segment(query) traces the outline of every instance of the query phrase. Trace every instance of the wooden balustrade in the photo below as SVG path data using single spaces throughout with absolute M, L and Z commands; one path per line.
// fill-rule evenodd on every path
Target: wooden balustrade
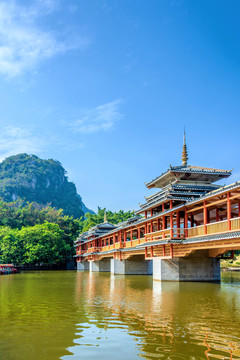
M 204 235 L 204 225 L 200 225 L 200 226 L 188 228 L 187 231 L 188 229 L 188 237 L 194 237 Z
M 144 242 L 145 242 L 145 238 L 141 238 L 139 239 L 135 239 L 131 241 L 127 241 L 125 247 L 129 248 L 130 247 L 134 247 Z
M 233 218 L 229 221 L 231 221 L 231 229 L 228 228 L 228 221 L 226 220 L 207 224 L 206 226 L 207 232 L 208 233 L 204 234 L 204 225 L 199 226 L 190 228 L 188 228 L 188 237 L 196 237 L 205 235 L 209 235 L 213 234 L 222 233 L 226 232 L 230 230 L 240 230 L 240 218 Z
M 231 219 L 231 230 L 239 230 L 240 228 L 240 218 L 235 218 Z
M 117 243 L 105 246 L 104 245 L 101 249 L 101 251 L 107 251 L 115 249 L 119 249 L 119 248 L 123 247 L 123 243 L 117 242 Z
M 76 255 L 81 255 L 85 253 L 87 251 L 85 250 L 78 250 L 76 253 Z
M 227 221 L 223 221 L 207 224 L 207 233 L 208 235 L 222 232 L 228 231 L 228 221 L 226 220 Z
M 170 235 L 171 229 L 163 229 L 165 230 L 161 230 L 154 232 L 146 234 L 145 235 L 145 241 L 148 242 L 161 240 L 166 238 L 170 238 Z
M 98 252 L 100 251 L 100 248 L 98 247 L 92 247 L 90 248 L 86 251 L 87 253 Z

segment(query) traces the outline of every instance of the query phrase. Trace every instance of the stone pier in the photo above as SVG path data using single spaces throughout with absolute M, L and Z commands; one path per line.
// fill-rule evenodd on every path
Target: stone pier
M 159 258 L 153 259 L 153 280 L 179 281 L 197 281 L 216 282 L 220 282 L 220 260 L 219 258 L 203 256 L 203 254 L 197 254 L 186 257 L 169 259 L 164 260 Z
M 140 255 L 138 256 L 134 256 L 129 259 L 121 260 L 115 259 L 111 259 L 111 273 L 113 274 L 134 275 L 152 275 L 152 261 L 150 260 L 145 260 L 145 256 L 144 255 Z
M 89 262 L 87 261 L 78 261 L 77 264 L 77 270 L 80 271 L 85 271 L 83 270 L 88 271 L 89 269 Z
M 89 261 L 89 271 L 92 272 L 110 272 L 110 258 L 105 258 L 101 260 L 97 260 L 93 261 L 94 260 Z

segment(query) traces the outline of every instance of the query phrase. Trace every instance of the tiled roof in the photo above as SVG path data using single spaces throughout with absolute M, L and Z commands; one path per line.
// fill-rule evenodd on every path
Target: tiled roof
M 225 170 L 217 169 L 202 167 L 188 165 L 186 166 L 177 166 L 171 167 L 167 171 L 163 173 L 159 176 L 145 184 L 148 188 L 149 187 L 162 179 L 168 178 L 170 177 L 174 178 L 174 174 L 179 173 L 193 174 L 214 175 L 215 177 L 219 176 L 220 177 L 227 177 L 231 175 L 231 170 Z

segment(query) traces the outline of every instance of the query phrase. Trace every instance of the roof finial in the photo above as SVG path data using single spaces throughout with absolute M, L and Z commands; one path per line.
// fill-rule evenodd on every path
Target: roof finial
M 182 165 L 185 166 L 187 165 L 188 157 L 186 142 L 185 127 L 184 130 L 184 136 L 182 156 Z
M 105 209 L 104 218 L 104 223 L 107 223 L 107 216 L 106 211 Z

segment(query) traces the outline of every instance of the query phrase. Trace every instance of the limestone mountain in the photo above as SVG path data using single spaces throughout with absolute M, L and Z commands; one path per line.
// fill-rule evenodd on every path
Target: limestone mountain
M 17 154 L 19 155 L 9 157 L 0 163 L 0 197 L 4 199 L 7 202 L 15 201 L 19 198 L 26 202 L 36 202 L 43 205 L 47 205 L 48 204 L 58 209 L 61 207 L 66 215 L 73 215 L 76 219 L 85 215 L 83 214 L 92 210 L 87 209 L 82 200 L 81 196 L 77 194 L 76 186 L 73 182 L 69 182 L 65 171 L 60 162 L 52 159 L 44 160 L 34 155 L 22 154 Z

